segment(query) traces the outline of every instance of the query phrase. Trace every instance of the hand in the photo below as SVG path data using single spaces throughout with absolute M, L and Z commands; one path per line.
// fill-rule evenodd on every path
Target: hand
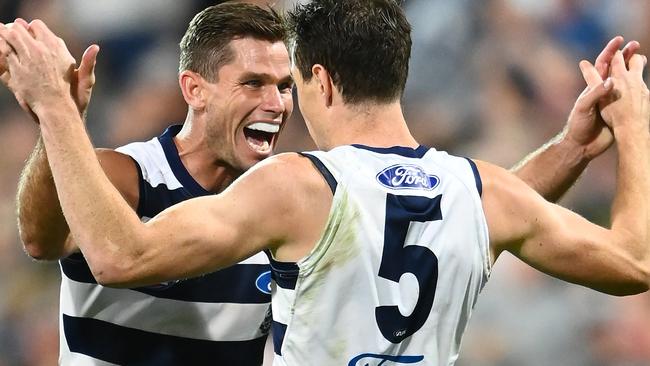
M 609 148 L 615 140 L 611 131 L 600 115 L 598 109 L 592 96 L 587 94 L 591 93 L 602 84 L 604 79 L 608 77 L 612 60 L 616 52 L 624 42 L 623 37 L 617 36 L 610 41 L 597 57 L 595 63 L 595 69 L 590 71 L 586 89 L 580 95 L 569 117 L 565 131 L 565 139 L 581 147 L 584 151 L 585 158 L 590 160 L 601 154 Z M 636 53 L 641 45 L 635 41 L 631 41 L 623 48 L 623 56 L 627 63 L 632 55 Z M 596 91 L 597 96 L 601 91 Z
M 650 92 L 643 79 L 643 71 L 647 63 L 647 56 L 636 54 L 632 56 L 627 67 L 621 52 L 617 51 L 612 61 L 611 70 L 611 78 L 613 85 L 613 92 L 599 102 L 601 113 L 604 120 L 612 129 L 617 137 L 620 131 L 628 131 L 631 136 L 638 135 L 647 138 L 648 134 L 648 122 L 650 118 Z M 593 67 L 587 62 L 583 68 L 593 71 Z
M 37 108 L 44 106 L 50 106 L 61 103 L 66 97 L 71 100 L 71 82 L 81 80 L 89 86 L 93 79 L 85 75 L 92 75 L 92 68 L 84 69 L 85 74 L 80 79 L 75 67 L 75 61 L 68 51 L 63 41 L 52 33 L 42 21 L 34 21 L 30 25 L 19 18 L 11 28 L 0 27 L 0 37 L 10 46 L 12 51 L 7 54 L 6 59 L 10 77 L 6 78 L 7 85 L 12 91 L 23 108 L 35 112 Z M 73 92 L 80 97 L 84 111 L 88 102 L 90 93 L 84 91 L 89 88 Z M 96 53 L 91 51 L 87 59 L 92 59 Z

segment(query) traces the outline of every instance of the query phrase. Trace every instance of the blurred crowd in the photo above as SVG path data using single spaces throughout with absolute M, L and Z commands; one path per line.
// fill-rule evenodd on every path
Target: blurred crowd
M 577 64 L 581 58 L 593 60 L 608 40 L 618 34 L 641 42 L 641 52 L 648 52 L 650 43 L 650 1 L 641 0 L 405 0 L 404 7 L 413 26 L 414 49 L 404 105 L 410 127 L 422 144 L 510 167 L 562 130 L 573 103 L 584 86 Z M 0 0 L 0 22 L 7 23 L 19 16 L 28 20 L 40 18 L 64 39 L 77 60 L 90 43 L 100 44 L 97 69 L 97 82 L 87 119 L 88 129 L 97 147 L 113 147 L 158 135 L 169 124 L 183 122 L 187 110 L 177 84 L 178 44 L 193 14 L 216 1 L 198 0 L 93 0 Z M 459 366 L 560 365 L 618 366 L 650 365 L 650 294 L 622 298 L 609 297 L 581 287 L 562 283 L 527 267 L 506 254 L 498 262 L 478 304 L 462 347 Z M 19 173 L 38 136 L 38 128 L 17 105 L 11 93 L 0 90 L 0 268 L 0 365 L 55 365 L 58 355 L 58 290 L 60 274 L 57 263 L 36 263 L 24 254 L 16 231 L 15 194 Z M 562 204 L 601 224 L 607 225 L 614 184 L 615 152 L 610 151 L 592 163 Z M 280 140 L 280 151 L 314 149 L 297 109 Z M 274 1 L 279 10 L 290 8 L 295 1 Z

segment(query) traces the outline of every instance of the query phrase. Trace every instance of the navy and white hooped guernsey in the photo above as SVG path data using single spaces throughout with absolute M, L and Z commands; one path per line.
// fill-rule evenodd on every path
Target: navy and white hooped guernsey
M 60 295 L 60 365 L 262 365 L 265 342 L 270 325 L 270 270 L 266 254 L 260 253 L 231 267 L 196 278 L 131 289 L 116 289 L 97 285 L 82 254 L 78 253 L 60 261 L 62 280 Z M 135 159 L 140 179 L 140 195 L 137 212 L 142 220 L 147 220 L 173 204 L 195 197 L 210 194 L 193 179 L 181 162 L 173 138 L 180 130 L 181 126 L 171 126 L 159 137 L 145 142 L 131 143 L 116 150 Z

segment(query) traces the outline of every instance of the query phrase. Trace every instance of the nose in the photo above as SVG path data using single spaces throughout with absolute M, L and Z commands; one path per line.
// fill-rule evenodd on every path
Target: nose
M 281 93 L 279 89 L 273 85 L 269 85 L 266 89 L 263 98 L 262 105 L 262 109 L 266 111 L 271 112 L 278 114 L 284 113 L 286 109 L 285 103 Z

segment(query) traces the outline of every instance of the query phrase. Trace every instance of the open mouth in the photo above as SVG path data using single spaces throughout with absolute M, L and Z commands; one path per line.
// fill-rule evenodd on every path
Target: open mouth
M 252 149 L 258 152 L 265 153 L 270 152 L 272 142 L 280 129 L 280 125 L 271 123 L 257 122 L 243 128 L 243 130 L 246 141 Z

